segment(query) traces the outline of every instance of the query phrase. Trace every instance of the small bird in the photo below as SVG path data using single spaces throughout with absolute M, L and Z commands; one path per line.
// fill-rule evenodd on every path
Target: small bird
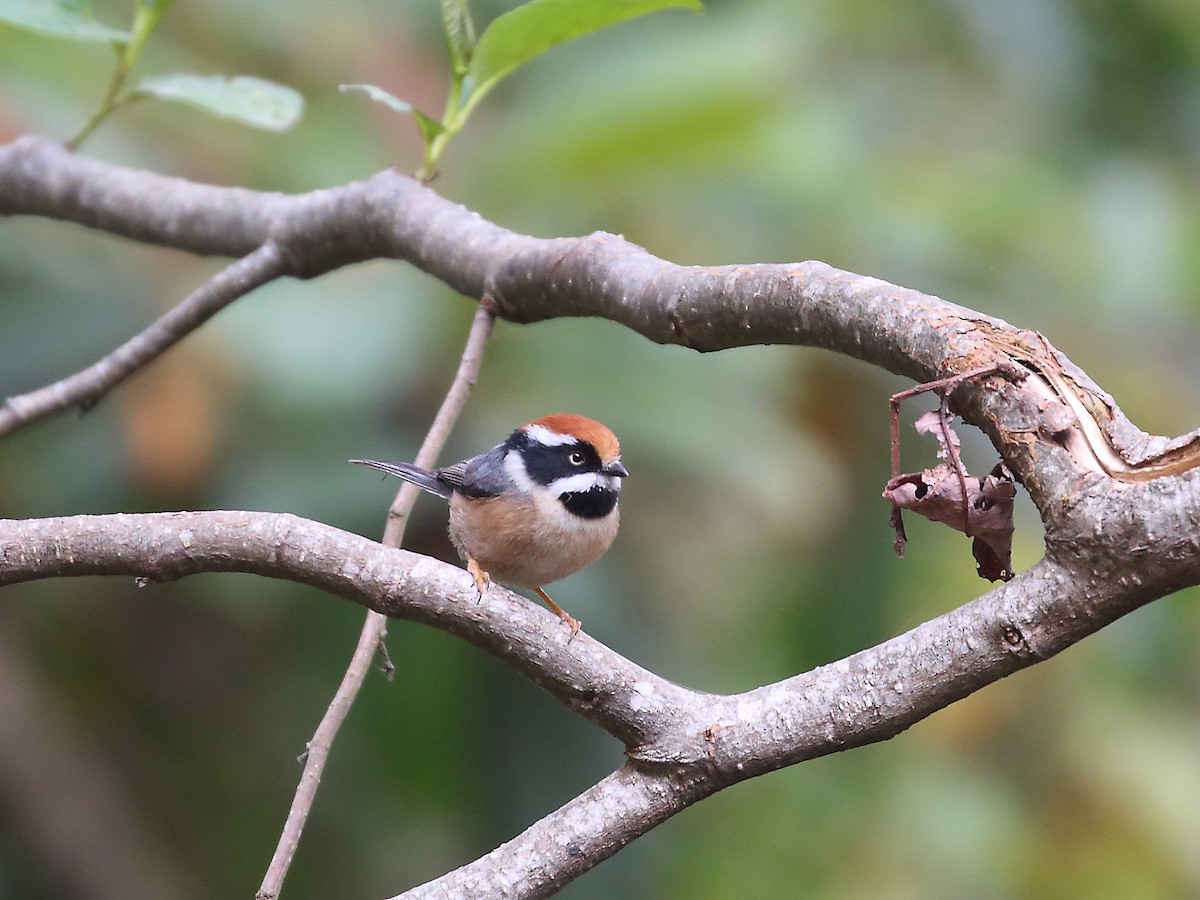
M 595 562 L 612 544 L 619 526 L 618 500 L 622 481 L 629 474 L 621 462 L 619 442 L 607 426 L 579 414 L 559 413 L 534 420 L 515 430 L 504 442 L 482 454 L 440 469 L 428 470 L 409 463 L 359 459 L 349 461 L 394 475 L 449 501 L 449 535 L 482 595 L 492 578 L 507 585 L 532 589 L 576 634 L 581 625 L 546 594 L 542 585 L 557 581 Z

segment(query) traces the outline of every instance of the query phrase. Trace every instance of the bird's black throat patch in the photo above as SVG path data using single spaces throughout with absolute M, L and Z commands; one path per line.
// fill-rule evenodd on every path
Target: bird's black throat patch
M 568 511 L 583 518 L 592 519 L 598 519 L 607 516 L 617 504 L 618 494 L 610 489 L 602 487 L 596 487 L 584 492 L 567 492 L 559 495 L 559 499 Z

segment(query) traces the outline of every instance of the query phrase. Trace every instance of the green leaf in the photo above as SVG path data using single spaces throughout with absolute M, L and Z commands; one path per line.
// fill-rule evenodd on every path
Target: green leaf
M 476 40 L 474 25 L 467 4 L 467 0 L 441 0 L 441 9 L 442 21 L 452 65 L 455 71 L 461 74 L 466 72 L 471 59 Z
M 253 77 L 202 76 L 181 73 L 152 77 L 142 80 L 130 95 L 132 99 L 147 97 L 179 101 L 214 114 L 263 129 L 281 131 L 291 128 L 303 113 L 304 99 L 299 93 L 288 87 Z
M 554 46 L 631 18 L 666 8 L 683 7 L 697 10 L 701 8 L 700 0 L 533 0 L 498 17 L 491 22 L 475 46 L 469 70 L 474 82 L 474 95 L 480 97 L 512 70 Z
M 93 42 L 128 43 L 131 37 L 130 32 L 112 28 L 100 23 L 93 18 L 88 0 L 0 0 L 0 22 L 20 29 L 54 37 Z
M 359 91 L 367 94 L 372 100 L 379 102 L 400 113 L 407 114 L 412 116 L 427 146 L 440 134 L 444 132 L 445 128 L 442 123 L 414 108 L 411 104 L 396 97 L 387 91 L 374 85 L 366 84 L 344 84 L 339 86 L 342 92 Z
M 416 124 L 425 141 L 427 147 L 440 135 L 446 131 L 445 126 L 439 121 L 414 108 L 410 110 Z
M 144 48 L 162 16 L 174 0 L 141 0 L 136 8 L 132 30 L 131 40 L 125 48 L 121 62 L 126 73 L 135 66 Z

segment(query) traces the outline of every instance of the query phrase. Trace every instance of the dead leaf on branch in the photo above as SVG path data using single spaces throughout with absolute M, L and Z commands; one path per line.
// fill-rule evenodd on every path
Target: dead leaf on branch
M 933 410 L 924 414 L 917 419 L 913 427 L 920 434 L 933 434 L 939 442 L 938 458 L 945 460 L 952 460 L 960 455 L 961 443 L 956 433 L 950 425 L 949 421 L 944 419 L 941 410 Z
M 898 509 L 910 510 L 963 532 L 973 538 L 973 552 L 980 576 L 992 581 L 1009 580 L 1013 577 L 1011 561 L 1011 540 L 1013 532 L 1013 508 L 1016 491 L 1012 476 L 1003 463 L 999 463 L 984 480 L 970 474 L 961 479 L 950 465 L 944 463 L 920 473 L 904 474 L 890 480 L 883 494 Z M 964 481 L 967 487 L 964 522 L 964 498 L 962 487 Z
M 967 473 L 961 461 L 959 439 L 952 427 L 945 394 L 939 409 L 922 415 L 914 425 L 918 432 L 932 434 L 939 442 L 938 457 L 946 462 L 918 473 L 898 474 L 898 402 L 902 395 L 893 398 L 893 474 L 882 495 L 893 504 L 891 523 L 896 532 L 895 547 L 898 555 L 903 556 L 906 540 L 901 510 L 911 510 L 930 519 L 947 525 L 973 538 L 973 555 L 978 565 L 978 575 L 992 581 L 1012 579 L 1011 544 L 1013 529 L 1013 508 L 1016 490 L 1012 474 L 1001 461 L 983 480 Z

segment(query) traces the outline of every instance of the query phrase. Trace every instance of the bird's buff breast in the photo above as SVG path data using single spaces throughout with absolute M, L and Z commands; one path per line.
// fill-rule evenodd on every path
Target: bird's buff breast
M 617 507 L 607 516 L 599 519 L 585 519 L 571 514 L 552 496 L 537 504 L 533 500 L 505 498 L 470 499 L 456 493 L 450 500 L 449 534 L 459 554 L 472 556 L 494 581 L 520 587 L 539 587 L 561 579 L 595 562 L 611 545 L 618 530 L 619 512 Z

